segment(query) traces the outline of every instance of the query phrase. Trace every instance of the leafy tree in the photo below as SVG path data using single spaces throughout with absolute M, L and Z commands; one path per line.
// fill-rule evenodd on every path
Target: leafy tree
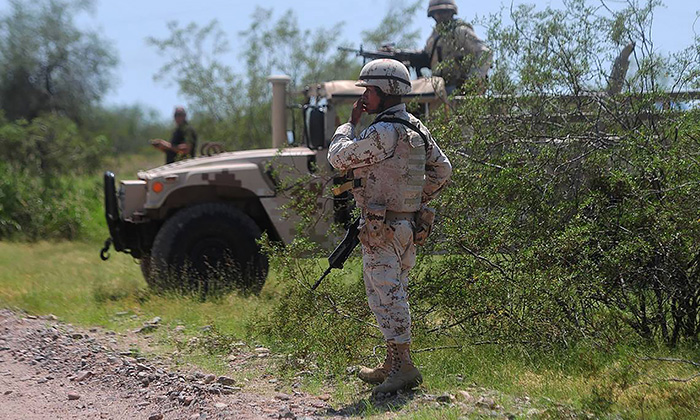
M 10 119 L 32 119 L 44 112 L 60 112 L 74 119 L 80 119 L 89 107 L 96 105 L 112 84 L 112 72 L 117 62 L 116 56 L 108 44 L 96 33 L 79 30 L 73 21 L 78 13 L 90 11 L 93 5 L 93 0 L 41 0 L 32 3 L 12 0 L 9 14 L 0 18 L 0 105 Z
M 362 38 L 363 42 L 369 49 L 378 49 L 386 45 L 393 45 L 393 47 L 400 49 L 410 49 L 416 47 L 416 42 L 420 34 L 419 30 L 412 28 L 413 19 L 418 11 L 423 10 L 424 6 L 422 1 L 418 0 L 407 6 L 402 2 L 395 0 L 391 2 L 386 14 L 376 29 L 362 31 Z
M 89 120 L 83 123 L 84 131 L 104 136 L 108 141 L 111 151 L 116 154 L 134 153 L 151 147 L 146 140 L 154 138 L 160 138 L 172 131 L 171 123 L 161 122 L 157 111 L 136 105 L 105 108 L 96 108 L 91 111 Z
M 149 38 L 148 42 L 162 54 L 170 58 L 157 75 L 156 80 L 172 80 L 187 99 L 191 108 L 199 113 L 197 120 L 199 132 L 203 138 L 223 142 L 235 148 L 269 147 L 271 132 L 269 120 L 270 88 L 267 78 L 274 73 L 282 73 L 291 76 L 290 92 L 300 91 L 307 84 L 337 79 L 355 79 L 359 71 L 359 63 L 338 50 L 342 23 L 329 28 L 302 31 L 293 12 L 289 10 L 275 20 L 273 10 L 258 7 L 251 17 L 251 25 L 240 33 L 242 44 L 247 47 L 240 54 L 245 64 L 244 75 L 237 75 L 232 67 L 225 62 L 230 47 L 216 20 L 203 27 L 192 22 L 184 27 L 175 22 L 169 23 L 170 37 L 163 39 Z M 416 12 L 417 3 L 406 8 L 398 7 L 389 10 L 380 30 L 362 33 L 371 43 L 380 38 L 399 39 L 409 45 L 418 34 L 408 33 L 405 19 Z
M 489 94 L 456 102 L 452 111 L 433 122 L 436 138 L 450 139 L 446 148 L 455 168 L 451 187 L 442 198 L 442 213 L 451 215 L 441 221 L 441 240 L 434 249 L 450 255 L 436 262 L 425 260 L 423 281 L 417 282 L 414 294 L 425 312 L 419 320 L 428 331 L 475 340 L 491 339 L 503 343 L 524 342 L 530 345 L 568 344 L 588 338 L 604 343 L 626 340 L 629 331 L 648 341 L 659 339 L 672 346 L 685 339 L 696 340 L 700 333 L 700 275 L 695 244 L 700 240 L 700 226 L 697 222 L 698 197 L 693 192 L 700 174 L 698 162 L 699 111 L 679 112 L 672 106 L 684 96 L 673 96 L 678 88 L 698 85 L 698 44 L 665 58 L 652 49 L 651 24 L 657 1 L 629 2 L 622 8 L 593 7 L 583 0 L 571 0 L 560 10 L 548 8 L 537 13 L 533 6 L 523 5 L 512 9 L 510 26 L 499 16 L 490 17 L 489 40 L 497 56 Z M 623 46 L 635 41 L 630 74 L 622 80 L 622 94 L 602 95 L 611 79 L 610 65 Z

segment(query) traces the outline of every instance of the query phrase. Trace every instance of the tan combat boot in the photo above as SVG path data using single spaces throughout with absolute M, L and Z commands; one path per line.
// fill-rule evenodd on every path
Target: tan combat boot
M 415 387 L 422 383 L 422 377 L 418 369 L 414 366 L 410 356 L 410 344 L 395 344 L 391 347 L 395 352 L 393 356 L 393 364 L 391 369 L 384 382 L 373 389 L 373 395 L 380 394 L 393 393 L 399 390 L 410 389 Z
M 372 384 L 381 384 L 386 378 L 392 367 L 393 357 L 395 352 L 392 349 L 394 343 L 386 341 L 387 350 L 386 357 L 382 365 L 372 368 L 361 366 L 358 376 L 364 382 Z

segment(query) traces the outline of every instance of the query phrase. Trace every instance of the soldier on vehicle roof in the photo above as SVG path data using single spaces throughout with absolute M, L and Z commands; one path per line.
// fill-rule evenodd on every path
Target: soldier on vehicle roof
M 150 141 L 152 145 L 166 154 L 166 164 L 168 164 L 188 158 L 194 157 L 196 148 L 197 138 L 195 130 L 190 126 L 187 120 L 187 115 L 185 109 L 181 107 L 176 107 L 174 114 L 174 118 L 176 127 L 172 134 L 170 142 L 160 139 L 153 139 Z
M 365 87 L 365 92 L 354 105 L 349 122 L 338 127 L 329 146 L 328 161 L 339 171 L 352 171 L 354 199 L 361 210 L 359 238 L 362 245 L 363 275 L 369 305 L 374 314 L 386 342 L 387 354 L 384 363 L 374 369 L 362 368 L 358 375 L 363 381 L 377 385 L 372 393 L 389 393 L 416 386 L 422 382 L 422 376 L 413 363 L 410 355 L 411 325 L 408 298 L 408 273 L 415 264 L 416 254 L 415 244 L 422 244 L 429 233 L 434 212 L 426 206 L 445 185 L 451 173 L 451 163 L 440 149 L 428 130 L 417 118 L 407 113 L 401 98 L 411 92 L 410 74 L 405 65 L 393 59 L 378 59 L 367 63 L 361 71 L 357 86 Z M 378 115 L 373 123 L 356 138 L 355 128 L 364 112 Z
M 424 51 L 428 58 L 430 68 L 433 74 L 444 79 L 447 92 L 450 93 L 461 86 L 471 78 L 485 79 L 491 66 L 492 58 L 492 53 L 483 41 L 476 34 L 472 25 L 454 17 L 458 9 L 454 0 L 430 0 L 427 13 L 435 20 L 436 24 L 431 35 L 427 41 Z

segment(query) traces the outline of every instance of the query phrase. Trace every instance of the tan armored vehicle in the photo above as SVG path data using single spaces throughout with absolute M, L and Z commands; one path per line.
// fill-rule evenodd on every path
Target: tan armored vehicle
M 270 240 L 288 243 L 294 238 L 296 221 L 294 217 L 285 217 L 283 207 L 289 200 L 278 188 L 283 178 L 314 175 L 318 182 L 318 207 L 326 213 L 310 236 L 329 245 L 334 241 L 327 234 L 330 222 L 347 223 L 349 216 L 347 197 L 334 198 L 327 187 L 334 176 L 326 157 L 328 144 L 336 127 L 338 105 L 351 103 L 361 96 L 364 89 L 355 86 L 355 81 L 333 81 L 306 88 L 308 103 L 303 107 L 305 147 L 287 147 L 286 117 L 287 109 L 286 87 L 290 79 L 286 76 L 270 77 L 273 88 L 272 121 L 272 148 L 232 152 L 193 158 L 138 173 L 138 180 L 121 181 L 118 192 L 115 185 L 115 175 L 109 171 L 104 174 L 106 215 L 110 236 L 102 252 L 102 258 L 106 259 L 110 243 L 118 251 L 127 253 L 139 260 L 147 283 L 153 288 L 201 291 L 205 292 L 214 286 L 235 287 L 254 292 L 261 290 L 268 272 L 268 261 L 256 242 L 265 231 Z M 421 112 L 427 112 L 429 107 L 440 103 L 441 79 L 420 79 L 413 82 L 413 92 L 406 99 L 420 104 Z

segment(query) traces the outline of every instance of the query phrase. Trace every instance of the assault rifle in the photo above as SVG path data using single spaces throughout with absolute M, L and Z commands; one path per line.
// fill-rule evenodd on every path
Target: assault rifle
M 416 72 L 419 73 L 421 68 L 430 66 L 430 58 L 426 52 L 414 50 L 414 51 L 395 49 L 392 46 L 388 45 L 377 51 L 371 51 L 363 50 L 362 45 L 359 49 L 355 49 L 343 47 L 338 47 L 338 50 L 353 53 L 366 59 L 372 60 L 386 58 L 394 59 L 416 69 Z
M 349 227 L 343 239 L 328 258 L 329 267 L 310 289 L 315 290 L 326 276 L 330 273 L 333 268 L 342 269 L 345 262 L 349 257 L 351 253 L 358 244 L 359 240 L 358 233 L 359 235 L 359 226 L 360 218 L 358 217 Z

